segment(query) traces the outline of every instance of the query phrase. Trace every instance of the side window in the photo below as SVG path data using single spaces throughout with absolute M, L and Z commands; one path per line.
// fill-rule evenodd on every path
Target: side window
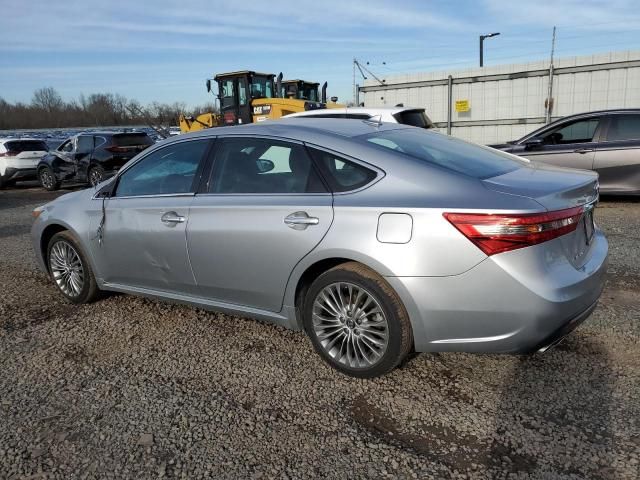
M 542 137 L 547 144 L 559 144 L 582 143 L 591 142 L 593 138 L 599 122 L 600 118 L 590 118 L 583 120 L 579 120 L 560 127 L 547 133 L 542 135 Z
M 198 166 L 207 147 L 208 140 L 196 140 L 169 145 L 150 154 L 123 173 L 119 180 L 116 192 L 116 197 L 129 196 L 189 193 L 193 191 L 193 183 Z
M 244 107 L 247 103 L 247 84 L 245 79 L 239 79 L 238 81 L 239 97 L 239 105 Z
M 610 123 L 607 135 L 607 141 L 616 141 L 640 139 L 640 115 L 636 114 L 619 114 L 610 116 Z
M 62 144 L 58 149 L 60 151 L 64 152 L 69 153 L 73 151 L 73 142 L 72 140 L 68 140 Z
M 77 149 L 78 153 L 89 153 L 92 151 L 93 147 L 93 137 L 91 136 L 86 135 L 82 135 L 78 137 L 78 147 Z
M 333 192 L 344 192 L 354 190 L 362 187 L 373 181 L 377 176 L 376 172 L 360 165 L 337 156 L 331 153 L 313 149 L 310 149 L 314 158 L 320 167 Z
M 285 194 L 324 193 L 326 189 L 321 180 L 303 146 L 274 140 L 256 139 L 244 138 L 229 138 L 222 140 L 218 146 L 213 168 L 213 180 L 210 184 L 210 193 L 229 194 L 245 193 L 250 194 Z

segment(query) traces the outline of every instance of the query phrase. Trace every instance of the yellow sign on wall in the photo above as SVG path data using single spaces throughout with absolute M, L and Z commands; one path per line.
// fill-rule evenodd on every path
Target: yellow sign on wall
M 455 103 L 455 108 L 456 112 L 468 112 L 470 109 L 469 101 L 465 99 L 466 100 L 456 100 Z

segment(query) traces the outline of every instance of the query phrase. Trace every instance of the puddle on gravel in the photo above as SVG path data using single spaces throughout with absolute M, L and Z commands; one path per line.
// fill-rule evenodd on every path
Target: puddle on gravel
M 484 442 L 473 435 L 466 435 L 447 427 L 432 424 L 420 425 L 421 434 L 402 432 L 395 420 L 367 401 L 362 395 L 351 402 L 349 409 L 351 417 L 358 425 L 383 442 L 401 449 L 410 451 L 423 457 L 430 461 L 442 463 L 453 469 L 460 470 L 468 470 L 478 466 L 507 468 L 513 472 L 532 472 L 536 467 L 536 459 L 516 453 L 512 448 L 496 442 Z M 508 459 L 505 466 L 505 458 Z

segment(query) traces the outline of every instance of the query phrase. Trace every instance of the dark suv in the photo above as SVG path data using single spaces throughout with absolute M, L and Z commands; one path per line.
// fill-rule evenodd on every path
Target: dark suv
M 153 140 L 144 132 L 127 132 L 123 133 L 105 132 L 80 134 L 70 138 L 64 142 L 55 150 L 50 151 L 39 163 L 37 167 L 38 177 L 42 186 L 48 190 L 57 190 L 62 182 L 85 183 L 95 186 L 103 180 L 113 175 L 126 163 L 137 154 L 153 144 Z
M 596 111 L 564 117 L 531 133 L 520 139 L 506 144 L 491 146 L 529 159 L 564 167 L 594 170 L 599 174 L 600 192 L 608 194 L 640 195 L 640 109 L 621 109 L 617 110 Z

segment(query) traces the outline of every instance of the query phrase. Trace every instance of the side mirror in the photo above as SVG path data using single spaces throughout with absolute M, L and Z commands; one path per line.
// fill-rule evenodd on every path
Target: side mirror
M 206 80 L 206 86 L 208 94 L 210 91 L 211 93 L 211 80 L 209 79 Z
M 257 166 L 260 174 L 261 173 L 266 173 L 273 170 L 275 167 L 275 165 L 273 161 L 265 159 L 258 159 L 257 162 Z
M 544 139 L 540 138 L 534 138 L 527 140 L 524 144 L 525 150 L 534 150 L 540 148 L 544 145 Z

